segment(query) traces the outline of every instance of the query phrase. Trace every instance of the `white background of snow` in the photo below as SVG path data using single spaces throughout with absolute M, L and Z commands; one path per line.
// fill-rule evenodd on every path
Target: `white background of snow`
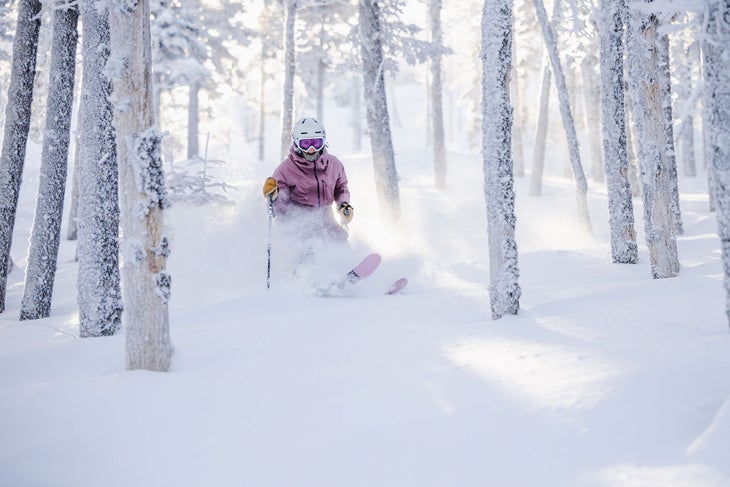
M 286 264 L 291 246 L 277 228 L 274 232 L 272 290 L 265 289 L 267 216 L 259 189 L 277 161 L 255 164 L 256 146 L 234 148 L 221 175 L 239 187 L 235 207 L 175 205 L 167 214 L 172 250 L 169 267 L 173 280 L 170 320 L 175 353 L 169 374 L 124 370 L 124 333 L 108 338 L 78 340 L 75 243 L 63 240 L 51 318 L 29 322 L 17 322 L 40 152 L 32 148 L 26 170 L 12 255 L 18 266 L 10 276 L 7 308 L 0 319 L 0 486 L 250 485 L 255 486 L 730 486 L 730 345 L 715 215 L 708 211 L 705 174 L 680 181 L 685 235 L 679 239 L 680 277 L 651 280 L 639 200 L 635 200 L 640 249 L 639 265 L 611 264 L 605 186 L 589 181 L 594 238 L 578 231 L 573 182 L 562 178 L 567 158 L 564 147 L 551 143 L 542 198 L 528 197 L 529 176 L 517 180 L 517 229 L 522 287 L 521 314 L 496 321 L 489 319 L 487 241 L 480 154 L 464 150 L 452 132 L 449 150 L 449 189 L 442 194 L 433 189 L 430 147 L 424 147 L 425 122 L 414 99 L 421 88 L 407 85 L 395 92 L 400 121 L 393 121 L 403 209 L 403 227 L 391 231 L 379 223 L 369 153 L 348 154 L 347 112 L 333 111 L 327 121 L 332 151 L 346 163 L 356 210 L 349 249 L 328 253 L 296 279 Z M 359 285 L 357 297 L 323 299 L 312 295 L 311 281 L 327 281 L 371 251 L 380 251 L 384 260 L 376 274 Z M 411 280 L 404 294 L 388 297 L 380 294 L 402 274 Z M 277 152 L 276 122 L 272 122 L 270 154 Z

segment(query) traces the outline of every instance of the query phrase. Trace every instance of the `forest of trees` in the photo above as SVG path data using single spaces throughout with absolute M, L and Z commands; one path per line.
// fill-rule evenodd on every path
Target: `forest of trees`
M 125 323 L 128 367 L 167 371 L 171 352 L 167 308 L 172 283 L 164 265 L 170 250 L 163 223 L 169 192 L 205 193 L 209 176 L 183 178 L 178 168 L 192 162 L 211 163 L 207 144 L 230 145 L 232 134 L 210 128 L 223 100 L 238 99 L 247 134 L 258 147 L 258 159 L 277 159 L 287 148 L 294 113 L 307 113 L 325 121 L 330 100 L 351 113 L 352 148 L 360 151 L 363 135 L 369 138 L 379 208 L 386 219 L 400 219 L 398 163 L 392 142 L 392 84 L 417 77 L 427 80 L 429 163 L 423 166 L 438 191 L 449 186 L 446 132 L 464 135 L 458 143 L 481 148 L 490 263 L 489 287 L 493 319 L 519 310 L 519 253 L 515 239 L 514 180 L 529 171 L 531 194 L 540 195 L 548 132 L 564 142 L 568 158 L 562 172 L 575 182 L 577 217 L 586 233 L 594 231 L 586 200 L 588 183 L 606 184 L 613 263 L 636 264 L 637 248 L 633 199 L 640 196 L 652 277 L 669 278 L 679 273 L 676 238 L 683 232 L 677 177 L 697 177 L 697 166 L 706 167 L 712 209 L 717 211 L 730 313 L 730 134 L 730 0 L 679 1 L 625 0 L 473 0 L 463 2 L 386 0 L 189 0 L 128 2 L 120 0 L 11 0 L 0 6 L 0 106 L 4 111 L 0 179 L 0 311 L 4 311 L 12 238 L 28 140 L 41 144 L 41 179 L 27 263 L 20 320 L 49 316 L 65 199 L 72 201 L 68 237 L 78 239 L 80 336 L 112 335 Z M 266 140 L 271 125 L 281 129 L 279 140 Z M 549 112 L 552 94 L 558 114 Z M 532 167 L 523 159 L 531 152 Z

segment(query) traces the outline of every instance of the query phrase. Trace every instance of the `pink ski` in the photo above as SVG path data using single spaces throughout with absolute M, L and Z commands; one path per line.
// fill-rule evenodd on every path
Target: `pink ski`
M 321 296 L 330 296 L 334 293 L 337 294 L 337 291 L 341 291 L 360 280 L 369 276 L 377 269 L 381 261 L 381 255 L 374 253 L 367 256 L 357 265 L 341 279 L 331 283 L 328 287 L 319 290 L 318 294 Z
M 408 279 L 404 277 L 403 277 L 394 282 L 390 288 L 385 294 L 387 295 L 391 295 L 397 293 L 403 289 L 404 288 L 405 288 L 408 283 Z

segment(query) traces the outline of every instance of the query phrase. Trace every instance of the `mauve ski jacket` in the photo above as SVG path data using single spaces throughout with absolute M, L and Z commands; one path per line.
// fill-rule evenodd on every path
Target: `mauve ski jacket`
M 323 149 L 322 153 L 316 161 L 308 161 L 301 155 L 297 154 L 296 149 L 292 144 L 289 155 L 276 169 L 273 174 L 278 184 L 278 197 L 274 203 L 274 210 L 279 215 L 284 215 L 291 206 L 306 208 L 330 208 L 333 202 L 339 204 L 349 200 L 348 182 L 344 167 L 340 160 Z

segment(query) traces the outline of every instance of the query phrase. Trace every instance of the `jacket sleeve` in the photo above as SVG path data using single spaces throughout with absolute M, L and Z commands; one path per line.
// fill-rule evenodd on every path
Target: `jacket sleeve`
M 348 187 L 348 181 L 344 167 L 341 162 L 338 161 L 340 169 L 338 177 L 336 183 L 335 182 L 334 197 L 335 201 L 338 206 L 343 202 L 347 201 L 348 203 L 350 200 L 350 193 Z
M 273 205 L 275 215 L 285 215 L 291 201 L 289 185 L 287 182 L 286 177 L 280 166 L 274 171 L 273 178 L 277 180 L 278 196 Z

